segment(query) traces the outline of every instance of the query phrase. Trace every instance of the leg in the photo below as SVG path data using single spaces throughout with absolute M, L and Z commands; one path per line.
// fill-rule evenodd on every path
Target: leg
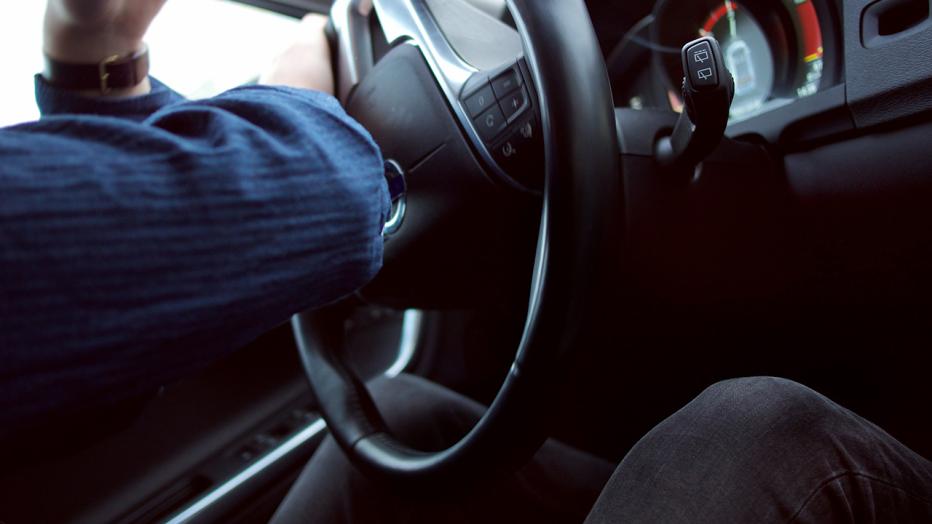
M 713 385 L 682 409 L 661 423 L 636 444 L 618 467 L 586 522 L 821 522 L 932 521 L 932 463 L 908 449 L 878 427 L 811 390 L 793 382 L 775 378 L 735 379 Z
M 443 503 L 423 498 L 402 496 L 383 489 L 367 480 L 352 467 L 333 440 L 328 438 L 310 461 L 271 521 L 276 524 L 322 522 L 338 523 L 413 522 L 582 522 L 611 473 L 612 464 L 555 441 L 546 442 L 531 461 L 506 482 L 470 493 L 462 498 L 452 497 Z M 440 449 L 451 444 L 466 433 L 482 415 L 484 407 L 470 400 L 420 378 L 402 375 L 394 379 L 378 381 L 369 386 L 387 423 L 397 435 L 411 445 L 425 450 Z

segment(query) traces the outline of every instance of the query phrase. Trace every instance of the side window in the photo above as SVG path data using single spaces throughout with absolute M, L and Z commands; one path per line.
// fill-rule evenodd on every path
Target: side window
M 290 42 L 298 21 L 275 13 L 227 0 L 176 0 L 168 2 L 145 38 L 151 49 L 151 74 L 186 96 L 192 98 L 207 97 L 255 79 Z M 34 100 L 33 76 L 42 69 L 42 24 L 45 2 L 39 0 L 0 4 L 0 127 L 37 119 L 39 115 Z

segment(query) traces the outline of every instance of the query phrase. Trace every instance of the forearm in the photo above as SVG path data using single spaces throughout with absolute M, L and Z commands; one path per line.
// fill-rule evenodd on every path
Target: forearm
M 23 156 L 22 162 L 10 157 L 0 171 L 5 192 L 0 212 L 2 283 L 0 346 L 5 364 L 2 400 L 1 412 L 6 418 L 49 407 L 59 383 L 83 383 L 71 401 L 142 387 L 151 387 L 250 340 L 300 310 L 332 301 L 362 286 L 380 268 L 382 247 L 380 233 L 388 205 L 379 152 L 366 133 L 344 115 L 334 99 L 322 95 L 257 87 L 234 91 L 210 101 L 174 105 L 137 124 L 108 119 L 53 118 L 7 132 L 0 143 L 9 144 L 11 135 L 19 133 L 19 142 L 9 149 Z M 32 386 L 35 404 L 15 393 Z M 88 356 L 107 355 L 104 363 Z M 104 366 L 107 377 L 94 377 Z

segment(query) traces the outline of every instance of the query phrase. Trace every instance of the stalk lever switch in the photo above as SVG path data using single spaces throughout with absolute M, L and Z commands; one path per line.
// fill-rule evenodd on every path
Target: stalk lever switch
M 668 166 L 693 167 L 704 160 L 716 147 L 724 135 L 734 94 L 734 82 L 732 76 L 725 66 L 719 43 L 713 37 L 704 37 L 688 43 L 682 48 L 681 57 L 685 76 L 682 87 L 684 103 L 684 109 L 677 121 L 671 136 L 661 138 L 656 145 L 656 157 L 661 164 Z

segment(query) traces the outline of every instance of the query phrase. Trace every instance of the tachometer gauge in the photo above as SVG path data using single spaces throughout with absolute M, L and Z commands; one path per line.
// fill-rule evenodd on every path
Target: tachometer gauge
M 672 105 L 675 109 L 682 75 L 681 66 L 678 58 L 680 45 L 699 36 L 714 36 L 721 44 L 725 63 L 735 79 L 735 96 L 731 111 L 731 122 L 748 118 L 818 91 L 823 71 L 823 53 L 821 27 L 812 0 L 659 0 L 654 13 L 654 25 L 651 32 L 656 63 L 665 75 Z
M 798 0 L 794 2 L 801 49 L 798 57 L 801 61 L 802 74 L 804 75 L 801 83 L 797 89 L 797 96 L 801 97 L 813 94 L 818 91 L 823 72 L 824 58 L 824 52 L 821 29 L 818 16 L 811 0 Z

